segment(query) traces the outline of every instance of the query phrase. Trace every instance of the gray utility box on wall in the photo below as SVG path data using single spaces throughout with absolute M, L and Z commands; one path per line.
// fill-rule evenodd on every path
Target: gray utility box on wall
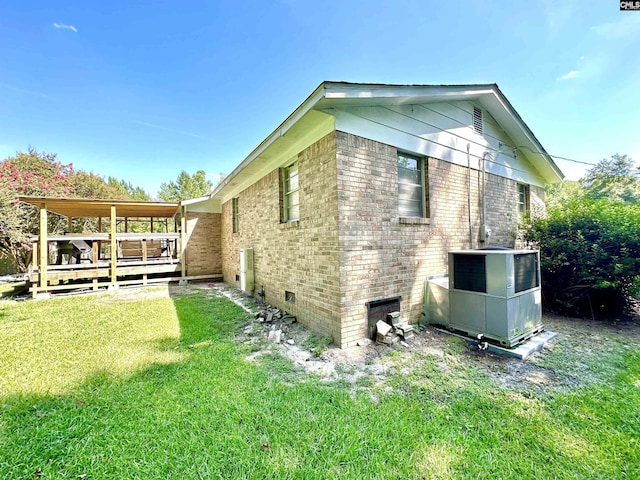
M 543 329 L 541 301 L 539 252 L 531 250 L 487 249 L 448 252 L 449 266 L 448 286 L 443 277 L 429 280 L 426 286 L 425 314 L 430 323 L 441 324 L 452 330 L 457 330 L 474 337 L 481 336 L 507 347 L 515 346 Z

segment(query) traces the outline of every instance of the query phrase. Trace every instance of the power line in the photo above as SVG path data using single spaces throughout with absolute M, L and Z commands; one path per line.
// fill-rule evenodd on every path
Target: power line
M 546 155 L 555 159 L 559 159 L 575 163 L 593 166 L 597 164 L 569 158 L 557 155 L 553 155 L 546 153 Z M 526 150 L 536 154 L 545 155 L 541 152 L 525 146 L 516 146 L 515 149 Z
M 467 142 L 475 144 L 487 150 L 502 154 L 506 153 L 500 147 L 496 148 L 488 145 L 484 145 L 474 140 L 432 124 L 421 119 L 410 116 L 400 111 L 395 110 L 384 105 L 383 108 L 401 116 L 408 118 L 433 128 L 441 132 L 446 133 Z M 518 146 L 512 147 L 499 141 L 499 145 L 516 150 L 526 150 L 532 153 L 566 161 L 595 167 L 596 163 L 587 162 L 557 155 L 552 155 L 546 152 L 538 151 L 526 146 Z M 462 123 L 457 119 L 423 105 L 418 106 L 422 108 L 445 117 L 463 126 L 468 126 Z M 349 112 L 353 115 L 359 118 L 400 131 L 401 130 L 390 125 L 386 125 L 374 119 L 361 116 L 353 112 Z M 444 146 L 433 140 L 422 137 L 422 139 L 437 145 Z M 463 150 L 448 145 L 449 148 L 464 153 Z M 414 136 L 420 137 L 410 132 L 404 132 Z M 448 104 L 457 108 L 461 108 L 452 104 Z M 498 140 L 498 138 L 492 137 Z

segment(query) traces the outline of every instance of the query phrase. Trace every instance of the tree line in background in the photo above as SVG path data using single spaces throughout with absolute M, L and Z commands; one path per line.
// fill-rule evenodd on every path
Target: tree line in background
M 0 162 L 0 259 L 8 260 L 20 272 L 25 272 L 31 260 L 31 237 L 38 234 L 39 216 L 36 208 L 28 204 L 17 201 L 17 196 L 34 196 L 106 199 L 152 201 L 151 195 L 142 188 L 134 185 L 128 181 L 112 177 L 104 178 L 91 172 L 74 169 L 73 165 L 60 162 L 56 154 L 40 152 L 30 147 L 26 152 L 17 152 L 15 156 L 9 157 Z M 213 190 L 213 183 L 207 179 L 204 171 L 200 170 L 192 175 L 183 170 L 176 180 L 161 184 L 158 196 L 161 200 L 177 202 L 184 199 L 205 196 Z M 51 213 L 48 217 L 48 231 L 54 234 L 63 232 L 69 228 L 67 218 Z M 97 231 L 97 219 L 73 219 L 72 229 L 77 232 L 86 231 Z M 146 228 L 134 225 L 133 229 Z
M 521 233 L 525 243 L 541 250 L 542 289 L 545 307 L 562 313 L 590 317 L 615 315 L 627 313 L 633 308 L 640 292 L 640 173 L 629 156 L 616 154 L 609 159 L 603 159 L 593 167 L 577 182 L 569 181 L 549 186 L 546 191 L 547 214 L 544 218 L 530 219 L 524 222 Z

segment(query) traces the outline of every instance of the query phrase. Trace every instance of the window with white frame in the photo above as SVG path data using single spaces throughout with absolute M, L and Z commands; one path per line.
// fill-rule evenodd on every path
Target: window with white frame
M 238 197 L 232 199 L 232 209 L 233 233 L 238 233 L 239 231 L 239 208 Z
M 525 215 L 530 209 L 530 189 L 529 185 L 518 183 L 517 186 L 517 199 L 518 211 L 520 215 Z
M 283 220 L 286 222 L 296 221 L 300 219 L 299 200 L 299 187 L 298 166 L 297 161 L 283 170 L 283 210 L 284 216 Z
M 429 217 L 427 185 L 427 166 L 426 159 L 398 152 L 398 213 L 399 217 Z

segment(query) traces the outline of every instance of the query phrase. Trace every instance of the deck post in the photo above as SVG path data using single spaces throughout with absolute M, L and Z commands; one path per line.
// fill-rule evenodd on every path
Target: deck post
M 33 242 L 32 251 L 32 266 L 34 270 L 38 267 L 38 242 Z
M 181 206 L 181 231 L 180 240 L 181 244 L 180 251 L 181 273 L 181 277 L 185 278 L 186 274 L 186 214 L 187 206 Z
M 142 248 L 142 261 L 145 268 L 143 275 L 143 285 L 147 285 L 147 279 L 148 279 L 146 271 L 147 261 L 148 256 L 147 247 L 147 240 L 143 238 L 141 242 Z
M 114 290 L 117 286 L 117 253 L 116 230 L 116 206 L 111 204 L 110 211 L 110 235 L 111 257 L 111 281 L 110 288 Z
M 46 292 L 46 288 L 48 283 L 47 273 L 48 259 L 48 224 L 46 204 L 42 203 L 40 207 L 39 241 L 40 251 L 39 280 L 40 285 L 39 289 L 43 292 Z M 37 293 L 34 289 L 34 295 Z
M 38 269 L 38 257 L 39 253 L 38 248 L 38 242 L 33 242 L 32 253 L 32 265 L 33 271 L 37 271 Z M 31 290 L 32 288 L 32 298 L 36 299 L 37 295 L 37 283 L 36 285 L 32 285 Z
M 97 292 L 98 288 L 98 264 L 100 248 L 99 247 L 99 241 L 94 240 L 92 244 L 92 261 L 93 265 L 96 270 L 96 275 L 92 281 L 92 290 Z
M 102 232 L 102 217 L 98 217 L 98 232 Z
M 70 215 L 68 218 L 67 216 L 68 224 L 68 231 L 69 233 L 73 233 L 73 226 L 72 221 L 73 219 Z

